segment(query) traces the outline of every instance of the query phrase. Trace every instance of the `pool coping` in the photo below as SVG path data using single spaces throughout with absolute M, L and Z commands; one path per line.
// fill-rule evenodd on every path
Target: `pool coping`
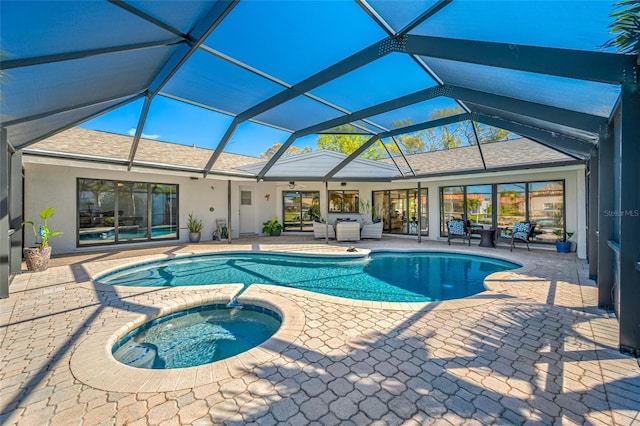
M 275 357 L 296 341 L 306 324 L 304 310 L 291 299 L 298 296 L 342 305 L 374 309 L 405 311 L 418 311 L 427 307 L 431 310 L 453 310 L 490 303 L 505 289 L 509 281 L 516 280 L 535 269 L 535 265 L 529 264 L 517 269 L 492 273 L 485 278 L 485 291 L 464 298 L 432 302 L 384 302 L 350 299 L 288 287 L 256 283 L 249 286 L 238 298 L 239 303 L 252 304 L 276 311 L 282 318 L 282 325 L 272 337 L 258 346 L 233 357 L 195 367 L 161 370 L 142 369 L 124 365 L 113 357 L 111 349 L 118 340 L 139 326 L 163 316 L 182 310 L 210 304 L 230 302 L 245 286 L 240 283 L 177 287 L 136 287 L 118 286 L 85 280 L 80 286 L 97 291 L 136 295 L 152 290 L 160 290 L 176 294 L 171 299 L 132 311 L 127 311 L 117 318 L 108 318 L 98 331 L 90 334 L 75 348 L 71 356 L 70 367 L 73 375 L 83 383 L 102 390 L 121 392 L 162 392 L 186 389 L 243 375 L 246 371 L 264 363 Z M 236 250 L 184 253 L 177 255 L 152 255 L 130 262 L 114 261 L 115 265 L 106 267 L 101 261 L 96 266 L 99 271 L 88 271 L 90 276 L 102 276 L 110 270 L 116 270 L 132 265 L 194 255 L 244 253 L 258 251 Z M 457 254 L 474 255 L 522 264 L 510 256 L 475 253 L 452 248 L 444 250 L 397 250 L 392 249 L 370 250 L 362 249 L 356 254 L 347 254 L 352 257 L 360 257 L 377 252 L 439 252 Z M 261 250 L 257 252 L 296 255 L 301 253 L 282 250 Z M 314 252 L 311 256 L 324 256 L 324 252 Z M 329 258 L 344 253 L 334 251 Z
M 118 340 L 134 329 L 150 321 L 178 311 L 200 306 L 218 303 L 228 303 L 244 286 L 237 285 L 221 285 L 199 286 L 198 289 L 207 291 L 197 293 L 179 290 L 176 298 L 166 300 L 160 305 L 145 306 L 136 311 L 126 311 L 119 317 L 106 316 L 99 329 L 89 335 L 74 349 L 69 363 L 72 374 L 81 382 L 98 389 L 117 392 L 163 392 L 187 389 L 232 377 L 237 377 L 277 356 L 299 337 L 306 322 L 304 312 L 296 303 L 282 296 L 267 291 L 261 286 L 247 289 L 238 299 L 239 304 L 252 304 L 275 311 L 282 317 L 282 324 L 273 336 L 256 347 L 230 358 L 194 367 L 174 369 L 158 370 L 136 368 L 122 364 L 113 357 L 111 349 Z

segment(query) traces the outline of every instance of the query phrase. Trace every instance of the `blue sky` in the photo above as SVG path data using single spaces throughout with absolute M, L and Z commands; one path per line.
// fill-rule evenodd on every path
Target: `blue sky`
M 157 96 L 153 101 L 143 131 L 143 137 L 158 140 L 215 149 L 232 120 L 232 117 L 161 96 Z M 239 126 L 231 140 L 227 144 L 226 151 L 248 155 L 259 156 L 267 147 L 276 143 L 281 143 L 288 137 L 289 133 L 268 127 L 247 122 Z M 122 134 L 133 135 L 137 127 L 143 100 L 139 100 L 85 123 L 80 127 Z
M 230 116 L 163 97 L 159 95 L 153 102 L 143 130 L 144 138 L 214 149 L 218 144 L 232 120 Z M 244 122 L 238 128 L 225 147 L 225 151 L 240 154 L 258 157 L 270 146 L 277 143 L 284 143 L 291 133 L 251 122 Z M 78 127 L 134 136 L 143 102 L 139 100 L 106 114 L 84 123 Z M 296 140 L 295 145 L 301 147 L 308 146 L 316 148 L 317 135 L 310 135 Z

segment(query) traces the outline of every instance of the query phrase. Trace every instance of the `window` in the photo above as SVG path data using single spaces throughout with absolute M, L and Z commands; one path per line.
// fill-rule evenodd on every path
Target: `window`
M 485 227 L 494 228 L 493 215 L 493 206 L 492 185 L 475 185 L 466 187 L 466 217 L 470 222 L 472 230 L 477 230 Z
M 447 235 L 446 226 L 447 221 L 451 219 L 460 219 L 465 218 L 465 205 L 464 200 L 465 186 L 452 186 L 450 187 L 444 187 L 440 189 L 441 195 L 441 235 Z
M 429 235 L 429 225 L 428 202 L 428 188 L 421 188 L 419 197 L 420 201 L 419 200 L 420 206 L 420 220 L 419 224 L 421 228 L 420 231 L 421 235 Z
M 118 239 L 122 242 L 126 241 L 145 240 L 149 239 L 150 232 L 148 220 L 148 197 L 148 187 L 147 183 L 118 182 L 117 185 L 118 216 L 117 214 Z
M 526 196 L 525 191 L 526 185 L 523 183 L 515 183 L 511 184 L 503 184 L 497 185 L 497 219 L 498 227 L 511 227 L 517 222 L 526 221 Z
M 250 191 L 241 191 L 241 205 L 246 206 L 251 206 L 252 204 L 252 192 Z
M 529 220 L 536 223 L 534 241 L 549 242 L 554 242 L 557 238 L 554 232 L 564 232 L 564 186 L 562 181 L 552 181 L 548 182 L 534 182 L 528 184 L 528 192 Z
M 329 213 L 359 213 L 359 191 L 334 190 L 329 192 Z
M 479 237 L 478 233 L 473 231 L 488 226 L 492 228 L 498 227 L 511 228 L 516 222 L 529 221 L 537 224 L 531 240 L 541 242 L 553 242 L 556 238 L 554 232 L 564 232 L 564 181 L 547 181 L 543 182 L 530 182 L 441 187 L 441 235 L 446 237 L 446 221 L 452 218 L 463 218 L 470 221 L 472 236 Z
M 78 228 L 77 241 L 78 246 L 121 243 L 162 239 L 178 239 L 177 222 L 177 185 L 172 185 L 78 178 L 77 183 Z

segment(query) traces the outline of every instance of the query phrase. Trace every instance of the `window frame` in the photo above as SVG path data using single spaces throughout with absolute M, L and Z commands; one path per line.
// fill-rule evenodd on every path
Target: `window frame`
M 180 236 L 179 197 L 179 184 L 175 183 L 169 183 L 136 181 L 117 179 L 107 179 L 88 177 L 76 177 L 76 204 L 75 208 L 76 224 L 75 230 L 76 248 L 94 247 L 98 247 L 144 243 L 155 241 L 164 241 L 179 240 Z M 105 241 L 99 240 L 95 242 L 81 244 L 80 238 L 81 226 L 81 181 L 100 181 L 112 184 L 114 219 L 114 239 Z M 146 185 L 146 203 L 147 237 L 134 239 L 119 240 L 118 236 L 119 218 L 117 213 L 119 209 L 118 204 L 119 188 L 119 184 L 135 186 L 140 185 Z M 174 202 L 175 204 L 175 225 L 175 237 L 173 232 L 167 237 L 162 236 L 158 237 L 153 237 L 153 189 L 158 186 L 166 186 L 175 188 Z
M 562 206 L 561 210 L 562 232 L 566 233 L 566 179 L 552 179 L 548 180 L 518 181 L 506 182 L 486 183 L 482 184 L 478 183 L 463 185 L 459 184 L 449 185 L 439 187 L 440 203 L 439 207 L 441 220 L 440 227 L 440 237 L 446 237 L 447 233 L 445 213 L 443 209 L 444 205 L 443 198 L 445 188 L 462 187 L 463 203 L 462 208 L 465 213 L 462 220 L 468 220 L 466 213 L 468 210 L 467 199 L 468 187 L 484 185 L 491 185 L 492 189 L 492 220 L 494 229 L 497 229 L 498 211 L 498 202 L 499 198 L 498 189 L 499 185 L 509 185 L 522 184 L 524 187 L 524 216 L 526 221 L 531 221 L 530 188 L 532 184 L 543 183 L 560 183 L 562 187 Z M 543 241 L 532 239 L 531 243 L 542 244 L 553 244 L 555 241 Z M 472 237 L 479 237 L 479 235 L 472 234 Z
M 344 190 L 328 190 L 328 214 L 360 214 L 360 201 L 359 190 Z M 355 194 L 355 211 L 349 211 L 345 210 L 345 205 L 348 203 L 345 203 L 346 198 L 345 196 L 348 192 L 351 195 Z M 331 210 L 331 204 L 332 194 L 339 193 L 341 196 L 341 206 L 340 210 Z
M 399 235 L 429 236 L 430 229 L 429 224 L 429 194 L 428 187 L 424 186 L 419 189 L 417 187 L 396 189 L 374 190 L 371 193 L 372 207 L 372 217 L 374 212 L 373 210 L 377 209 L 376 202 L 376 195 L 382 196 L 382 211 L 375 211 L 376 215 L 380 215 L 384 220 L 384 232 Z M 426 218 L 421 224 L 426 230 L 419 229 L 416 233 L 408 232 L 409 228 L 407 226 L 407 232 L 393 232 L 392 221 L 392 211 L 391 192 L 395 192 L 393 191 L 404 193 L 404 201 L 409 208 L 411 192 L 415 190 L 416 198 L 416 209 L 415 211 L 416 217 L 421 215 Z M 421 205 L 422 195 L 427 199 L 423 210 Z M 384 206 L 387 207 L 385 212 Z
M 282 218 L 283 232 L 313 232 L 313 224 L 308 222 L 312 221 L 317 217 L 321 217 L 320 195 L 322 194 L 317 190 L 297 190 L 286 190 L 282 191 L 281 199 L 282 205 Z M 285 202 L 286 196 L 292 194 L 296 194 L 299 196 L 298 207 L 298 221 L 295 225 L 291 224 L 294 222 L 286 220 L 287 212 L 287 207 Z M 311 206 L 308 208 L 313 210 L 311 211 L 303 207 L 303 200 L 306 198 L 311 198 Z M 310 221 L 307 221 L 307 226 L 305 227 L 304 212 L 308 212 Z M 313 203 L 317 199 L 317 204 Z

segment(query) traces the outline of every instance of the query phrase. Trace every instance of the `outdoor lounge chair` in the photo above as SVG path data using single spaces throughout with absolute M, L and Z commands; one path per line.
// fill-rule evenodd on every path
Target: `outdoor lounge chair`
M 381 220 L 377 222 L 370 224 L 363 224 L 361 232 L 361 238 L 363 239 L 367 238 L 372 239 L 378 239 L 382 238 L 383 226 L 383 221 Z
M 336 228 L 335 232 L 337 241 L 360 241 L 360 223 L 356 221 L 342 221 L 336 223 Z
M 533 234 L 536 225 L 529 222 L 517 222 L 512 229 L 504 228 L 497 228 L 495 242 L 507 242 L 510 246 L 510 251 L 512 251 L 516 240 L 526 243 L 528 251 L 530 251 L 529 245 L 529 241 Z
M 313 228 L 314 238 L 319 239 L 319 238 L 326 239 L 328 234 L 328 238 L 335 239 L 335 233 L 333 225 L 329 224 L 328 226 L 326 223 L 314 221 L 313 224 Z
M 460 219 L 452 219 L 447 222 L 448 237 L 447 238 L 449 246 L 452 239 L 464 239 L 468 240 L 468 244 L 470 247 L 471 237 L 469 228 L 467 224 L 464 220 Z

